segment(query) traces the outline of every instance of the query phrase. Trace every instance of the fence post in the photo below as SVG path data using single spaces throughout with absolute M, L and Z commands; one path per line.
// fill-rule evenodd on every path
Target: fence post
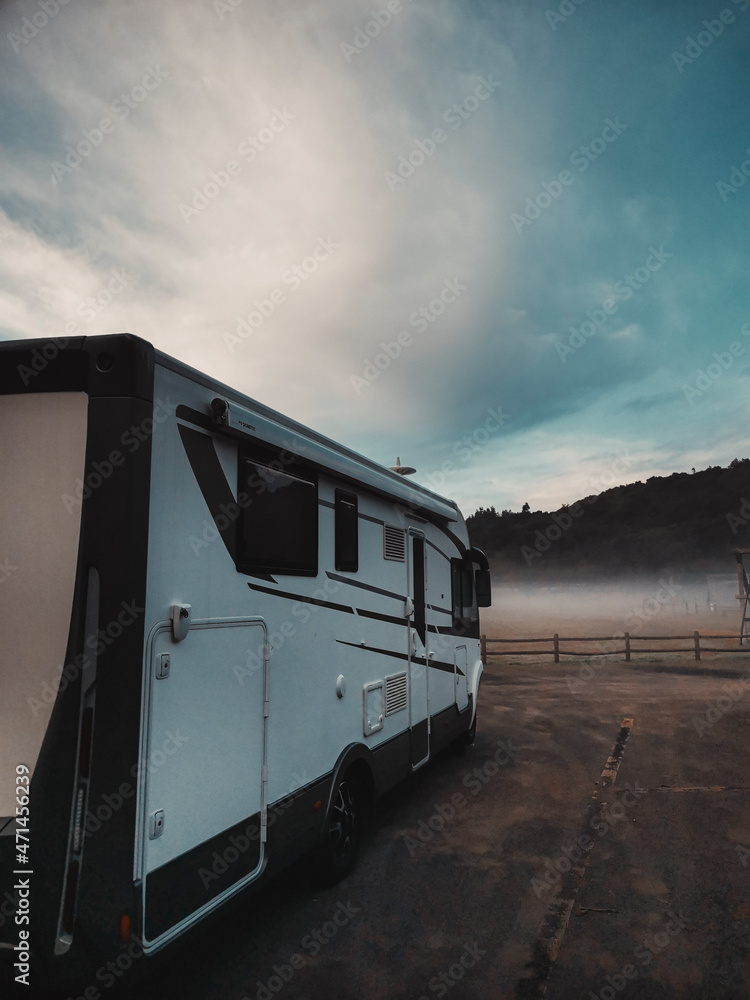
M 554 663 L 560 663 L 559 644 L 559 634 L 555 632 L 553 642 L 554 640 Z
M 624 635 L 625 641 L 625 658 L 626 662 L 629 662 L 631 658 L 630 633 L 625 631 Z
M 480 655 L 483 666 L 486 667 L 487 663 L 487 652 L 486 635 L 482 633 L 480 640 Z
M 696 630 L 694 633 L 695 658 L 698 662 L 701 658 L 700 645 L 700 633 Z

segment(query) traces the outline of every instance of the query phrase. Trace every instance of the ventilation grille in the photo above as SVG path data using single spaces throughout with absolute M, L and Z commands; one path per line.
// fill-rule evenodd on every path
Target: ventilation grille
M 405 561 L 405 534 L 404 529 L 388 525 L 384 525 L 384 558 L 392 560 Z
M 386 717 L 403 710 L 407 707 L 407 676 L 405 672 L 385 678 Z

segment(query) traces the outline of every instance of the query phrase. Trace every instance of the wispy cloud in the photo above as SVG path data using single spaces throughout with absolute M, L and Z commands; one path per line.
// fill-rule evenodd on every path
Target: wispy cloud
M 723 206 L 711 186 L 742 143 L 722 140 L 700 178 L 686 168 L 693 148 L 707 149 L 730 118 L 746 68 L 732 59 L 748 33 L 739 16 L 718 60 L 711 51 L 677 80 L 663 67 L 700 6 L 691 2 L 656 21 L 649 12 L 601 10 L 588 3 L 552 32 L 541 0 L 525 4 L 405 0 L 387 23 L 371 28 L 372 4 L 319 0 L 303 5 L 256 0 L 231 5 L 190 0 L 166 7 L 143 2 L 66 3 L 44 23 L 36 3 L 19 0 L 0 9 L 3 170 L 0 174 L 0 332 L 5 338 L 128 330 L 153 341 L 156 346 L 390 464 L 397 453 L 423 470 L 499 403 L 515 416 L 511 425 L 456 475 L 449 490 L 468 504 L 542 493 L 561 457 L 521 461 L 512 491 L 496 468 L 534 428 L 554 435 L 567 418 L 594 421 L 599 399 L 620 392 L 622 404 L 642 398 L 641 384 L 659 370 L 664 390 L 694 370 L 708 342 L 722 344 L 750 308 L 728 276 L 742 273 L 741 255 L 722 240 Z M 563 369 L 553 346 L 610 297 L 619 310 Z M 663 243 L 676 256 L 628 302 L 617 285 Z M 510 217 L 547 190 L 565 168 L 575 177 L 521 234 Z M 351 379 L 404 332 L 412 342 L 358 395 Z M 606 450 L 593 444 L 566 456 L 565 490 L 585 480 L 575 463 Z M 456 301 L 420 325 L 447 280 L 466 286 Z M 603 406 L 602 438 L 640 433 L 635 424 L 615 427 Z M 747 217 L 749 193 L 732 197 L 732 218 Z M 583 146 L 595 151 L 584 172 L 570 157 Z M 607 120 L 627 122 L 628 130 L 602 138 Z M 630 38 L 626 73 L 616 39 Z M 740 374 L 731 372 L 723 383 L 730 392 Z

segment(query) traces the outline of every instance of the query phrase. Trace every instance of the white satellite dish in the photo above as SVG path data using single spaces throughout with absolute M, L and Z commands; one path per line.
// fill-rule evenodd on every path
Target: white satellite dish
M 415 473 L 417 469 L 410 467 L 406 466 L 402 466 L 401 462 L 400 457 L 397 456 L 396 465 L 389 468 L 393 471 L 401 475 L 410 475 Z

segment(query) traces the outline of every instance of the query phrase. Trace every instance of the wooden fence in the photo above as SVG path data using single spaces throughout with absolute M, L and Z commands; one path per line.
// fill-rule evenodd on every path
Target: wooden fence
M 630 662 L 632 653 L 693 653 L 695 660 L 700 660 L 702 652 L 716 653 L 750 651 L 750 646 L 716 647 L 701 645 L 701 633 L 697 630 L 686 635 L 656 636 L 635 636 L 627 632 L 617 636 L 595 637 L 562 637 L 556 632 L 552 638 L 490 638 L 485 635 L 481 635 L 481 652 L 482 660 L 486 665 L 488 656 L 519 655 L 554 655 L 554 662 L 559 663 L 561 656 L 603 656 L 624 654 L 625 660 Z M 586 643 L 593 642 L 624 643 L 623 647 L 589 651 L 563 649 L 560 644 L 569 642 Z M 552 649 L 517 650 L 488 650 L 489 644 L 539 644 L 552 643 Z M 650 648 L 634 647 L 633 643 L 652 642 L 669 642 L 687 639 L 691 643 L 688 647 L 672 648 Z M 715 639 L 732 639 L 739 644 L 739 637 L 736 633 L 703 636 L 703 643 Z

